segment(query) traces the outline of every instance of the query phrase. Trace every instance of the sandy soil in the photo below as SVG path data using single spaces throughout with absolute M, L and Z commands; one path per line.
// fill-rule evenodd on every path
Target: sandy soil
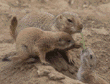
M 15 44 L 13 44 L 13 40 L 9 33 L 9 28 L 10 20 L 12 17 L 12 16 L 16 15 L 18 19 L 22 18 L 23 16 L 32 11 L 45 11 L 53 14 L 56 15 L 65 11 L 74 12 L 78 14 L 83 22 L 84 28 L 83 32 L 86 44 L 86 46 L 91 48 L 93 50 L 97 57 L 97 67 L 96 71 L 98 75 L 99 75 L 103 78 L 110 83 L 110 16 L 109 18 L 110 12 L 110 0 L 70 0 L 71 2 L 70 4 L 69 0 L 0 0 L 0 52 L 0 59 L 1 59 L 6 56 L 9 56 L 17 54 L 16 53 Z M 49 77 L 43 76 L 44 77 L 39 77 L 39 74 L 36 72 L 40 69 L 36 63 L 34 66 L 33 64 L 27 65 L 29 64 L 22 66 L 19 70 L 19 67 L 15 69 L 16 68 L 14 68 L 9 69 L 13 64 L 10 62 L 4 62 L 0 61 L 0 84 L 46 84 L 71 84 L 67 81 L 71 80 L 67 77 L 74 78 L 75 78 L 75 76 L 73 77 L 68 75 L 68 73 L 66 74 L 66 72 L 58 73 L 60 72 L 56 72 L 54 73 L 58 75 L 61 74 L 61 76 L 60 77 L 56 77 L 56 79 L 50 75 L 47 76 Z M 80 65 L 80 56 L 79 58 L 80 50 L 82 49 L 74 49 L 72 53 L 70 54 L 74 55 L 75 67 L 78 69 Z M 74 37 L 76 41 L 80 42 L 81 41 L 81 37 L 80 34 L 76 34 L 72 37 Z M 50 69 L 46 69 L 48 71 L 42 71 L 44 72 L 42 73 L 51 73 L 49 71 L 51 71 Z M 59 79 L 63 79 L 63 76 L 65 77 L 65 82 L 63 81 L 59 81 Z M 74 84 L 82 84 L 80 83 L 74 82 L 75 81 L 73 78 L 73 80 Z M 50 67 L 44 67 L 43 65 L 44 69 Z M 62 75 L 62 73 L 66 75 L 67 76 Z M 35 65 L 38 67 L 36 69 Z M 76 70 L 75 75 L 77 72 Z M 7 70 L 8 67 L 9 70 Z M 13 69 L 15 70 L 13 71 L 12 69 Z M 53 70 L 52 74 L 54 72 Z

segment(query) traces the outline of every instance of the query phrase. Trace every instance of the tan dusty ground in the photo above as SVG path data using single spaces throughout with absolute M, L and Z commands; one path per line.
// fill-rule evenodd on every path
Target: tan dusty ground
M 96 71 L 98 75 L 99 75 L 103 78 L 110 83 L 110 0 L 73 0 L 73 3 L 71 4 L 68 3 L 69 0 L 45 0 L 42 2 L 43 0 L 0 0 L 0 59 L 1 59 L 5 56 L 14 55 L 16 51 L 15 48 L 15 44 L 11 44 L 13 43 L 13 39 L 11 37 L 9 33 L 9 26 L 10 20 L 13 15 L 16 15 L 18 18 L 19 19 L 21 18 L 28 13 L 32 11 L 46 11 L 56 15 L 60 13 L 65 11 L 74 12 L 78 13 L 84 25 L 84 29 L 83 32 L 86 44 L 86 46 L 91 48 L 95 53 L 97 57 L 97 67 Z M 59 75 L 63 75 L 62 74 L 52 71 L 53 74 L 53 72 L 56 74 L 58 74 L 54 77 L 52 77 L 51 74 L 47 75 L 49 76 L 37 77 L 40 75 L 37 73 L 39 69 L 43 69 L 39 71 L 45 70 L 45 68 L 49 68 L 50 67 L 41 66 L 44 68 L 38 67 L 42 65 L 37 64 L 33 65 L 33 64 L 21 66 L 17 68 L 13 68 L 9 69 L 10 67 L 11 66 L 12 66 L 10 62 L 1 62 L 0 60 L 0 84 L 71 84 L 67 81 L 73 81 L 74 84 L 79 84 L 81 83 L 76 83 L 76 81 L 72 79 L 67 78 L 67 76 L 72 77 L 70 78 L 75 78 L 75 74 L 74 77 L 73 77 L 65 73 L 67 72 L 61 72 L 66 75 L 66 79 L 62 81 L 59 81 L 60 78 L 62 79 L 63 77 Z M 81 49 L 76 50 L 74 49 L 72 55 L 73 53 L 76 68 L 78 69 L 78 68 L 80 64 L 79 54 Z M 81 39 L 80 33 L 73 36 L 78 41 L 82 40 Z M 46 71 L 43 71 L 44 75 L 51 72 L 48 72 L 52 70 L 51 69 L 46 69 Z M 56 79 L 53 79 L 55 78 L 56 76 Z M 75 73 L 76 74 L 77 70 Z M 59 76 L 61 77 L 57 77 L 58 76 Z M 36 67 L 37 65 L 37 69 Z

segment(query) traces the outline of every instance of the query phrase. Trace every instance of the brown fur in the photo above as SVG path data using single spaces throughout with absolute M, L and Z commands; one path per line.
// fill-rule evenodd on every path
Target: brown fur
M 45 12 L 34 12 L 30 13 L 23 17 L 19 22 L 16 28 L 15 24 L 14 26 L 15 23 L 16 25 L 17 19 L 15 19 L 15 17 L 11 20 L 11 27 L 13 28 L 10 28 L 12 33 L 12 38 L 13 36 L 16 41 L 16 37 L 21 30 L 25 28 L 31 27 L 35 27 L 40 28 L 43 30 L 48 31 L 63 31 L 69 33 L 70 35 L 76 33 L 80 33 L 82 30 L 83 26 L 81 22 L 81 21 L 77 15 L 73 13 L 65 12 L 56 16 L 56 17 L 53 15 L 49 13 Z M 14 21 L 14 24 L 12 24 L 13 23 Z
M 12 36 L 14 39 L 15 41 L 16 39 L 16 38 L 20 31 L 26 28 L 31 27 L 36 27 L 41 29 L 45 31 L 54 31 L 54 32 L 58 31 L 62 31 L 67 33 L 71 35 L 72 34 L 76 33 L 80 33 L 82 30 L 83 26 L 78 16 L 74 13 L 65 12 L 56 16 L 56 17 L 49 13 L 45 12 L 33 12 L 31 13 L 30 13 L 23 17 L 19 22 L 17 27 L 12 24 L 11 25 L 12 26 L 11 30 L 12 34 Z M 67 52 L 68 56 L 67 54 L 70 63 L 73 63 L 73 59 L 75 58 L 71 57 L 73 56 L 68 53 L 70 52 Z M 13 23 L 16 24 L 17 24 L 17 19 L 14 20 L 15 16 L 11 21 L 11 23 L 15 22 Z M 79 44 L 78 46 L 80 47 L 81 45 Z M 74 48 L 76 47 L 75 45 Z M 69 51 L 71 51 L 70 49 Z
M 103 79 L 98 76 L 95 72 L 96 64 L 96 58 L 94 54 L 91 50 L 87 48 L 87 50 L 86 48 L 83 52 L 82 50 L 81 57 L 81 65 L 78 71 L 77 76 L 78 80 L 79 80 L 85 83 L 92 84 L 110 84 L 108 83 Z
M 19 61 L 23 61 L 27 59 L 27 57 L 28 59 L 30 55 L 35 56 L 35 55 L 39 56 L 40 59 L 43 64 L 48 64 L 48 62 L 46 62 L 45 57 L 47 52 L 48 52 L 55 49 L 65 49 L 70 47 L 74 45 L 75 43 L 72 37 L 72 36 L 67 33 L 63 32 L 58 32 L 46 31 L 42 31 L 41 29 L 33 27 L 28 28 L 24 29 L 23 29 L 18 35 L 16 39 L 16 46 L 17 52 L 17 56 L 13 57 L 12 58 L 12 59 L 14 62 Z

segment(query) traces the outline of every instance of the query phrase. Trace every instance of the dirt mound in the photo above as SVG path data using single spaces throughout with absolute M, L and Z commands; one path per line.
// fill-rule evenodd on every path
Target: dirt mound
M 80 81 L 72 79 L 66 76 L 61 73 L 58 72 L 60 69 L 60 72 L 65 71 L 63 72 L 67 71 L 68 74 L 68 71 L 71 71 L 67 69 L 71 67 L 65 66 L 68 68 L 62 67 L 66 65 L 63 65 L 61 68 L 61 64 L 65 64 L 66 63 L 62 63 L 58 64 L 59 61 L 56 61 L 60 58 L 56 59 L 53 55 L 53 59 L 50 59 L 51 61 L 49 62 L 53 65 L 49 66 L 44 66 L 40 64 L 42 63 L 39 63 L 39 60 L 36 60 L 36 63 L 32 63 L 32 59 L 30 60 L 27 61 L 29 62 L 13 64 L 12 62 L 5 62 L 0 63 L 0 68 L 1 66 L 0 73 L 1 71 L 0 76 L 0 83 L 3 84 L 12 84 L 10 83 L 17 84 L 36 84 L 34 83 L 45 84 L 43 83 L 48 84 L 73 84 L 71 83 L 76 84 L 84 84 L 80 82 Z M 57 71 L 53 68 L 56 68 L 58 71 Z M 62 59 L 62 62 L 64 62 L 63 60 L 65 59 Z M 54 62 L 50 62 L 52 61 L 54 61 Z M 60 59 L 62 58 L 61 56 Z M 57 64 L 59 65 L 56 65 Z M 57 67 L 54 67 L 55 66 Z

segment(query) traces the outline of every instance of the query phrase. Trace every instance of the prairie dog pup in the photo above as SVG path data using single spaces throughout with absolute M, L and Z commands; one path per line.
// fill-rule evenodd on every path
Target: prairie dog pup
M 79 80 L 85 83 L 92 84 L 110 84 L 108 83 L 103 79 L 96 75 L 95 71 L 96 63 L 96 57 L 92 51 L 92 50 L 88 48 L 82 51 L 81 52 L 80 57 L 81 55 L 81 65 L 78 71 L 77 76 L 78 80 Z
M 50 31 L 63 31 L 69 33 L 70 35 L 76 33 L 80 33 L 82 30 L 83 26 L 79 17 L 74 13 L 65 12 L 56 16 L 53 15 L 49 13 L 45 12 L 40 12 L 40 11 L 38 12 L 33 12 L 26 15 L 22 18 L 19 22 L 17 21 L 16 17 L 13 17 L 11 21 L 10 30 L 11 34 L 15 41 L 16 39 L 16 38 L 19 33 L 22 29 L 30 27 L 35 27 L 43 29 L 41 30 Z M 17 23 L 18 22 L 18 26 Z
M 70 47 L 74 45 L 75 43 L 72 37 L 72 36 L 67 33 L 63 32 L 56 32 L 48 31 L 44 31 L 38 28 L 32 27 L 28 27 L 30 28 L 23 29 L 18 35 L 16 39 L 16 46 L 17 52 L 17 56 L 10 58 L 14 61 L 12 62 L 20 61 L 18 60 L 22 61 L 27 60 L 25 59 L 29 58 L 30 55 L 35 55 L 33 56 L 37 55 L 40 59 L 43 65 L 44 64 L 48 64 L 50 63 L 46 62 L 45 57 L 47 52 L 48 52 L 55 49 L 65 49 Z

